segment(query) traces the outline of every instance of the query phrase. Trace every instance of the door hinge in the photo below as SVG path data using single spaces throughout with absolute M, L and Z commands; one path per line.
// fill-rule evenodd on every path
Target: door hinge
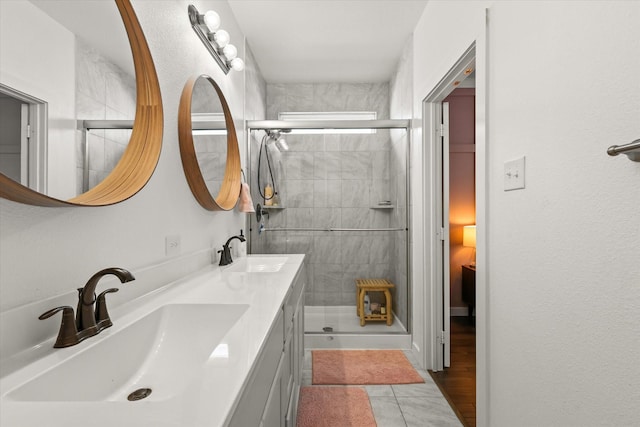
M 28 124 L 26 126 L 26 138 L 29 139 L 30 139 L 32 135 L 32 131 L 31 126 L 32 125 Z
M 445 229 L 442 227 L 441 227 L 438 232 L 438 236 L 441 241 L 445 241 Z
M 443 136 L 444 134 L 444 125 L 443 123 L 439 123 L 437 126 L 436 131 L 439 136 Z
M 445 331 L 440 331 L 438 336 L 438 340 L 440 345 L 445 345 L 446 340 L 445 335 Z

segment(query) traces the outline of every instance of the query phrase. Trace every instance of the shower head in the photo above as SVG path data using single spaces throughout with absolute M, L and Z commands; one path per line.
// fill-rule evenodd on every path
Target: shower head
M 291 129 L 270 129 L 266 131 L 268 138 L 267 144 L 274 143 L 276 147 L 277 147 L 279 151 L 288 151 L 289 147 L 285 139 L 281 134 L 283 133 L 287 133 L 291 132 Z

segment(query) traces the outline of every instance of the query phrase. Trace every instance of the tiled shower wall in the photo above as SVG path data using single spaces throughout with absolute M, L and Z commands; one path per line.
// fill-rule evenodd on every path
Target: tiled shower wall
M 400 170 L 405 170 L 406 146 L 401 141 L 392 143 L 390 130 L 378 130 L 372 134 L 284 135 L 290 149 L 281 153 L 269 144 L 276 189 L 284 209 L 269 209 L 264 225 L 268 229 L 291 228 L 383 228 L 406 226 L 406 180 Z M 252 253 L 307 253 L 308 281 L 305 305 L 328 306 L 356 305 L 355 278 L 388 278 L 397 285 L 394 295 L 394 311 L 405 326 L 407 294 L 406 267 L 391 265 L 398 262 L 406 263 L 406 248 L 400 248 L 396 232 L 382 231 L 369 232 L 279 231 L 258 232 L 258 226 L 252 226 Z M 389 84 L 276 84 L 267 86 L 267 119 L 277 119 L 278 112 L 304 111 L 309 112 L 334 111 L 376 111 L 378 119 L 387 119 L 389 115 Z M 254 131 L 251 140 L 252 179 L 251 184 L 253 201 L 261 204 L 256 175 L 258 154 L 263 131 Z M 263 153 L 261 164 L 261 188 L 271 179 L 265 169 L 266 160 Z M 378 202 L 392 201 L 393 209 L 378 209 Z M 405 271 L 404 277 L 397 275 L 397 271 Z
M 135 115 L 136 101 L 136 88 L 135 77 L 129 74 L 111 62 L 79 39 L 76 39 L 76 119 L 81 120 L 133 120 Z M 87 143 L 89 147 L 89 190 L 104 179 L 111 171 L 120 159 L 126 148 L 131 134 L 130 130 L 111 129 L 109 130 L 93 130 L 87 134 Z M 88 189 L 83 189 L 84 153 L 83 132 L 79 129 L 76 133 L 76 190 L 79 195 Z

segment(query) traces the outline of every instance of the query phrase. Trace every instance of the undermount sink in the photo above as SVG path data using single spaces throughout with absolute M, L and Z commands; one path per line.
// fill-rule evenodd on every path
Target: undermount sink
M 288 258 L 284 257 L 258 256 L 254 256 L 252 255 L 233 261 L 233 263 L 225 267 L 225 272 L 262 272 L 271 273 L 280 271 L 282 267 L 286 262 Z
M 103 332 L 106 336 L 97 336 L 78 345 L 89 345 L 93 339 L 99 341 L 7 394 L 7 398 L 17 401 L 126 401 L 129 394 L 144 387 L 152 390 L 147 400 L 157 401 L 167 399 L 181 392 L 191 379 L 199 374 L 200 370 L 210 358 L 223 357 L 228 350 L 222 341 L 226 334 L 238 321 L 250 306 L 243 304 L 170 304 L 161 307 L 121 330 Z

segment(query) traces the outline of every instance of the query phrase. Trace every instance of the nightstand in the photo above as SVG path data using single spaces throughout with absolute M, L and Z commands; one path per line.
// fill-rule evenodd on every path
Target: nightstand
M 462 265 L 462 298 L 465 303 L 469 306 L 469 311 L 468 315 L 470 319 L 472 317 L 476 302 L 475 295 L 476 271 L 475 266 L 467 265 Z

